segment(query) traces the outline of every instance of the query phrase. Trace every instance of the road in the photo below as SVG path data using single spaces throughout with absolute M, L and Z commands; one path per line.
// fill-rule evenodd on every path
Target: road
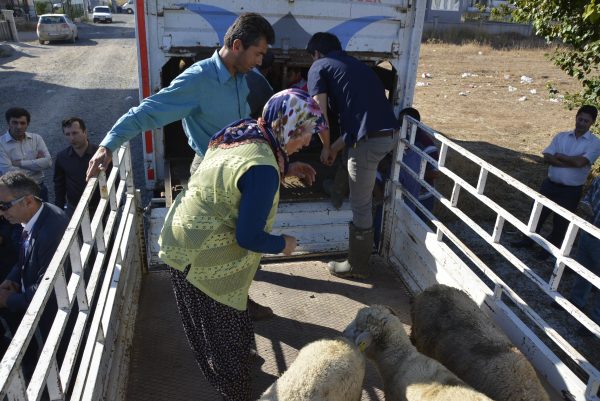
M 107 131 L 121 115 L 138 102 L 137 52 L 136 54 L 134 16 L 123 14 L 114 15 L 114 24 L 78 23 L 79 39 L 75 44 L 62 42 L 40 45 L 34 33 L 26 32 L 20 34 L 21 41 L 14 55 L 0 59 L 0 109 L 3 115 L 8 107 L 18 106 L 26 108 L 32 115 L 28 131 L 42 135 L 53 158 L 68 145 L 62 134 L 61 122 L 65 117 L 78 116 L 85 120 L 91 142 L 99 143 Z M 143 172 L 140 158 L 133 157 L 138 161 L 135 180 L 138 187 L 143 188 Z M 45 182 L 50 191 L 50 200 L 53 201 L 53 169 L 45 173 Z M 139 136 L 132 143 L 134 155 L 141 154 L 141 140 Z M 6 131 L 6 121 L 2 117 L 1 130 Z

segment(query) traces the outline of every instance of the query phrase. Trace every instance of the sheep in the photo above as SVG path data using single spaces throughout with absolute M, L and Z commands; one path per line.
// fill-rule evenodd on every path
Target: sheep
M 386 401 L 489 401 L 492 400 L 469 387 L 440 363 L 418 352 L 411 343 L 401 321 L 390 308 L 380 305 L 361 309 L 354 320 L 344 331 L 344 336 L 350 339 L 364 351 L 368 357 L 374 361 L 383 380 L 385 397 Z
M 497 401 L 548 401 L 549 397 L 539 380 L 534 369 L 529 362 L 504 334 L 499 331 L 471 298 L 463 291 L 443 285 L 434 285 L 415 297 L 412 302 L 411 309 L 412 327 L 411 340 L 419 351 L 439 361 L 470 386 Z
M 316 341 L 307 345 L 300 350 L 297 357 L 284 374 L 263 393 L 259 401 L 357 401 L 361 399 L 362 388 L 365 372 L 365 357 L 354 345 L 345 338 L 340 337 L 333 339 L 325 339 Z

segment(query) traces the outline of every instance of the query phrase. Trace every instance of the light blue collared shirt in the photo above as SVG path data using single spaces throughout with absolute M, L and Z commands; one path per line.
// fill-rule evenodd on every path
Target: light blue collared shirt
M 143 100 L 139 106 L 132 108 L 116 122 L 100 145 L 106 147 L 113 152 L 122 144 L 144 131 L 164 126 L 174 121 L 181 120 L 189 144 L 198 155 L 205 154 L 210 137 L 230 123 L 249 116 L 250 110 L 247 101 L 249 91 L 244 74 L 237 74 L 233 77 L 221 60 L 217 49 L 212 57 L 195 63 L 173 80 L 170 86 Z

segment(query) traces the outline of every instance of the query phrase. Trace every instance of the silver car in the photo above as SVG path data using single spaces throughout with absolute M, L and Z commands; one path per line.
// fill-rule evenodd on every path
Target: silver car
M 65 14 L 44 14 L 39 17 L 37 27 L 37 35 L 40 44 L 44 44 L 45 41 L 68 40 L 74 43 L 78 38 L 78 34 L 77 27 L 73 21 Z

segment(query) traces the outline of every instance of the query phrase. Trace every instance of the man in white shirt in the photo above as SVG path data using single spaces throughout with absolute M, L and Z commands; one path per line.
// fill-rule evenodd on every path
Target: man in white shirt
M 543 152 L 544 162 L 549 165 L 548 176 L 543 182 L 540 189 L 540 193 L 566 209 L 575 212 L 582 194 L 582 190 L 592 166 L 600 155 L 600 140 L 590 130 L 597 117 L 598 111 L 593 105 L 583 105 L 576 114 L 575 128 L 573 131 L 561 132 L 554 137 L 551 143 Z M 559 215 L 554 214 L 552 231 L 547 240 L 559 248 L 569 223 Z M 546 219 L 553 211 L 543 207 L 536 230 L 539 233 Z M 524 237 L 520 240 L 510 244 L 514 247 L 529 247 L 534 243 L 529 237 Z M 545 252 L 537 252 L 536 257 L 542 260 L 549 255 Z
M 52 160 L 45 143 L 41 136 L 37 134 L 27 132 L 31 117 L 29 112 L 25 109 L 16 107 L 7 110 L 5 115 L 8 126 L 8 130 L 4 135 L 0 136 L 0 174 L 5 174 L 10 171 L 16 171 L 24 173 L 35 181 L 40 187 L 40 196 L 44 201 L 48 201 L 48 190 L 44 183 L 44 170 L 51 168 L 52 164 Z

